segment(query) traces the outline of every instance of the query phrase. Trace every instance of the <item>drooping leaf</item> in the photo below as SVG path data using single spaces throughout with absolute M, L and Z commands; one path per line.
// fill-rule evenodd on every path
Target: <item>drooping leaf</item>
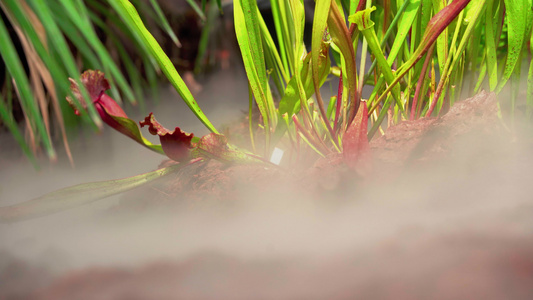
M 67 42 L 59 27 L 58 23 L 54 20 L 53 14 L 49 6 L 48 6 L 42 1 L 29 0 L 28 2 L 32 4 L 35 12 L 39 18 L 46 32 L 47 41 L 54 47 L 49 49 L 57 50 L 58 58 L 66 70 L 69 76 L 74 77 L 78 75 L 79 73 L 75 60 L 72 54 L 69 50 L 69 47 Z M 98 129 L 102 129 L 102 123 L 98 116 L 96 110 L 92 104 L 87 105 L 89 115 Z M 87 113 L 83 110 L 81 113 L 82 118 L 87 119 Z M 76 97 L 73 101 L 77 101 Z
M 20 102 L 26 116 L 33 121 L 32 129 L 36 130 L 43 142 L 48 157 L 52 160 L 56 160 L 56 153 L 51 142 L 50 136 L 47 134 L 44 122 L 37 105 L 33 100 L 33 95 L 31 91 L 30 84 L 23 68 L 22 63 L 8 32 L 3 20 L 0 18 L 0 38 L 3 42 L 0 42 L 0 52 L 8 72 L 12 75 L 18 93 L 20 97 Z
M 89 70 L 82 74 L 80 80 L 85 87 L 89 94 L 90 98 L 101 118 L 107 125 L 127 136 L 149 149 L 164 155 L 163 150 L 160 145 L 154 145 L 143 137 L 135 121 L 131 120 L 125 113 L 121 107 L 109 96 L 104 92 L 110 87 L 108 82 L 103 73 L 99 71 Z M 71 89 L 74 96 L 84 107 L 87 105 L 82 96 L 77 81 L 71 79 Z M 77 112 L 79 108 L 75 106 L 75 102 L 69 96 L 67 99 Z
M 146 28 L 134 6 L 127 0 L 120 0 L 116 1 L 111 1 L 110 3 L 124 20 L 129 20 L 141 34 L 141 38 L 143 43 L 150 51 L 157 61 L 163 72 L 180 95 L 186 104 L 202 123 L 212 132 L 216 133 L 218 132 L 207 117 L 200 108 L 186 85 L 169 58 L 162 49 L 153 36 Z
M 125 96 L 128 101 L 135 104 L 136 102 L 133 92 L 127 81 L 117 65 L 113 61 L 109 52 L 97 35 L 92 25 L 89 20 L 87 15 L 82 12 L 86 10 L 85 4 L 82 2 L 76 2 L 69 0 L 59 0 L 63 7 L 65 14 L 73 24 L 77 28 L 79 32 L 95 52 L 102 63 L 102 66 L 105 72 L 109 72 L 118 86 L 120 87 Z M 120 95 L 118 92 L 113 94 L 117 100 Z
M 496 91 L 497 93 L 501 91 L 513 73 L 519 61 L 522 57 L 522 51 L 528 38 L 529 30 L 533 21 L 532 2 L 531 0 L 504 0 L 507 15 L 506 17 L 508 29 L 508 41 L 507 58 L 502 77 L 499 82 Z
M 191 151 L 194 146 L 192 142 L 194 135 L 186 133 L 177 126 L 174 131 L 170 131 L 161 125 L 155 118 L 151 112 L 148 117 L 146 117 L 144 121 L 139 122 L 141 127 L 149 126 L 149 132 L 153 135 L 157 135 L 159 136 L 162 148 L 165 154 L 174 161 L 181 162 L 187 161 L 191 159 Z
M 80 184 L 55 191 L 34 199 L 14 205 L 4 207 L 0 207 L 0 223 L 11 223 L 39 217 L 55 213 L 87 204 L 110 196 L 130 190 L 177 171 L 190 164 L 177 164 L 150 172 L 131 177 L 121 179 Z M 191 162 L 194 163 L 201 161 L 201 159 Z

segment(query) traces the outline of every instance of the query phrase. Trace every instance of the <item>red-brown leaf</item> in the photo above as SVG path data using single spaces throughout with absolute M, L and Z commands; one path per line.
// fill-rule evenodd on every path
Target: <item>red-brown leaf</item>
M 141 127 L 148 126 L 149 132 L 153 135 L 158 135 L 160 139 L 161 145 L 164 152 L 168 157 L 175 161 L 181 162 L 186 161 L 191 159 L 191 150 L 194 146 L 192 143 L 193 133 L 189 134 L 183 131 L 178 126 L 172 132 L 162 126 L 155 118 L 151 112 L 148 117 L 146 117 L 144 121 L 139 122 Z
M 348 128 L 343 137 L 343 157 L 346 164 L 351 168 L 357 171 L 361 175 L 369 174 L 371 167 L 371 160 L 369 143 L 367 137 L 368 111 L 366 104 L 363 102 L 358 111 L 353 121 Z

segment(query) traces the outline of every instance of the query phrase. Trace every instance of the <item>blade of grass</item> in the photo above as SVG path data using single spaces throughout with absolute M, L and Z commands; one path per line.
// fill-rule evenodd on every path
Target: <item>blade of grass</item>
M 453 2 L 442 10 L 431 19 L 425 31 L 422 39 L 417 49 L 407 61 L 397 70 L 395 79 L 387 88 L 383 93 L 375 102 L 380 103 L 383 99 L 394 87 L 401 79 L 423 56 L 435 41 L 440 34 L 457 16 L 468 4 L 471 0 L 454 0 Z
M 344 78 L 343 83 L 348 92 L 343 97 L 343 105 L 344 107 L 348 106 L 347 126 L 351 123 L 359 107 L 360 97 L 357 92 L 357 75 L 355 63 L 355 55 L 350 33 L 346 27 L 344 19 L 339 10 L 335 1 L 332 0 L 328 18 L 328 26 L 333 43 L 337 45 L 344 59 L 345 63 L 343 73 Z M 342 128 L 342 130 L 346 130 L 346 128 Z
M 319 56 L 325 56 L 322 50 L 323 37 L 325 32 L 328 20 L 330 8 L 332 5 L 331 0 L 316 1 L 314 20 L 313 21 L 312 46 L 311 52 L 312 76 L 315 93 L 318 103 L 322 119 L 323 119 L 331 137 L 335 137 L 336 136 L 330 123 L 328 120 L 324 102 L 321 96 L 319 81 Z
M 448 58 L 449 53 L 448 52 L 449 48 L 448 43 L 448 30 L 446 26 L 442 32 L 436 39 L 436 50 L 438 61 L 439 66 L 439 70 L 442 74 L 444 67 L 445 63 Z M 447 6 L 447 0 L 433 0 L 433 11 L 435 15 Z
M 529 30 L 533 21 L 533 13 L 531 10 L 532 4 L 532 0 L 504 0 L 506 11 L 506 15 L 508 30 L 508 48 L 507 53 L 508 53 L 502 77 L 496 88 L 497 94 L 501 91 L 512 74 L 517 65 L 518 61 L 522 57 L 522 53 Z
M 496 41 L 498 32 L 494 29 L 494 17 L 498 8 L 495 1 L 500 2 L 499 0 L 487 0 L 487 6 L 485 14 L 485 31 L 486 53 L 486 59 L 489 81 L 490 91 L 494 91 L 497 85 L 498 81 L 498 74 L 497 72 L 498 68 L 497 64 Z
M 462 47 L 460 51 L 453 47 L 448 51 L 448 56 L 445 63 L 444 70 L 442 71 L 436 96 L 438 97 L 437 106 L 437 114 L 440 114 L 441 109 L 443 106 L 446 95 L 447 97 L 446 91 L 451 81 L 450 77 L 452 77 L 453 71 L 455 67 L 456 63 L 462 55 L 462 51 L 466 45 L 470 36 L 468 35 L 463 35 L 462 42 Z M 457 40 L 460 29 L 463 22 L 464 10 L 462 10 L 457 19 L 457 24 L 452 40 L 452 45 L 456 45 Z M 472 25 L 471 30 L 467 30 L 465 33 L 467 34 L 472 32 L 473 27 Z M 452 59 L 453 57 L 453 63 L 451 66 Z
M 53 48 L 58 54 L 63 64 L 67 71 L 68 76 L 77 80 L 86 103 L 88 112 L 93 124 L 99 129 L 103 127 L 102 122 L 91 101 L 86 90 L 79 80 L 80 73 L 76 66 L 75 61 L 68 45 L 62 33 L 59 29 L 48 7 L 44 2 L 36 0 L 28 0 L 33 4 L 34 12 L 38 15 L 41 22 L 46 31 L 47 37 Z M 78 100 L 74 96 L 73 98 L 79 110 L 82 117 L 84 116 L 85 112 Z M 73 96 L 70 91 L 66 94 Z M 66 77 L 64 82 L 68 82 Z
M 39 169 L 39 166 L 32 151 L 30 149 L 24 138 L 24 137 L 17 124 L 13 118 L 11 114 L 11 109 L 4 103 L 4 99 L 0 99 L 0 118 L 5 126 L 8 128 L 11 134 L 17 142 L 26 156 L 32 164 L 35 169 Z
M 0 19 L 0 39 L 3 43 L 0 43 L 0 53 L 2 53 L 3 59 L 7 69 L 13 78 L 17 86 L 17 89 L 20 95 L 20 102 L 25 114 L 32 122 L 43 143 L 44 148 L 49 158 L 52 160 L 56 160 L 56 154 L 51 142 L 50 137 L 47 133 L 44 122 L 35 103 L 28 80 L 24 71 L 22 64 L 5 25 L 4 21 Z
M 527 76 L 527 92 L 526 99 L 527 107 L 526 109 L 527 115 L 530 119 L 533 115 L 533 59 L 530 59 L 529 68 L 529 72 Z M 533 45 L 533 33 L 531 36 L 530 45 Z
M 270 69 L 274 69 L 274 71 L 271 75 L 275 83 L 279 90 L 281 98 L 283 96 L 284 92 L 289 79 L 288 75 L 285 71 L 280 55 L 272 38 L 265 22 L 259 11 L 258 10 L 257 14 L 259 22 L 265 55 L 267 66 Z M 303 30 L 302 32 L 302 38 L 303 36 Z
M 120 0 L 116 2 L 110 2 L 114 7 L 117 12 L 124 19 L 128 19 L 131 23 L 135 24 L 136 28 L 141 34 L 142 40 L 151 53 L 156 59 L 163 72 L 188 106 L 201 122 L 213 133 L 219 133 L 202 111 L 196 102 L 194 98 L 168 57 L 154 38 L 144 25 L 134 6 L 128 0 Z
M 198 46 L 198 50 L 194 65 L 195 69 L 194 70 L 195 74 L 199 74 L 203 66 L 203 62 L 206 54 L 209 43 L 211 31 L 212 31 L 215 20 L 218 16 L 218 13 L 215 6 L 211 4 L 214 1 L 210 1 L 209 10 L 207 13 L 206 20 L 203 25 Z
M 238 0 L 234 2 L 234 17 L 235 29 L 245 68 L 255 99 L 263 119 L 266 137 L 265 150 L 265 156 L 270 150 L 270 126 L 271 114 L 269 110 L 268 100 L 266 95 L 267 89 L 266 73 L 259 26 L 257 15 L 257 3 L 252 0 Z
M 135 104 L 137 103 L 132 90 L 116 64 L 114 62 L 109 53 L 97 36 L 93 29 L 92 25 L 89 21 L 89 17 L 82 14 L 75 8 L 75 3 L 70 0 L 59 0 L 64 8 L 66 14 L 98 56 L 105 73 L 111 75 L 110 79 L 116 81 L 117 85 L 119 86 L 125 97 L 130 103 Z M 85 6 L 80 4 L 80 6 Z
M 12 223 L 35 218 L 55 213 L 87 204 L 104 198 L 130 190 L 176 172 L 189 165 L 203 161 L 202 159 L 197 159 L 187 164 L 179 164 L 135 176 L 121 179 L 80 184 L 55 191 L 31 200 L 10 206 L 0 207 L 0 223 Z
M 448 80 L 449 71 L 453 70 L 455 65 L 459 60 L 463 51 L 467 44 L 471 34 L 473 33 L 475 26 L 478 21 L 485 6 L 485 0 L 480 0 L 476 2 L 472 8 L 472 13 L 471 18 L 468 24 L 460 42 L 456 52 L 452 53 L 453 57 L 453 62 L 451 59 L 451 55 L 446 64 L 444 71 L 441 75 L 441 79 L 438 86 L 434 97 L 430 107 L 426 114 L 426 118 L 430 116 L 435 106 L 444 86 Z M 457 32 L 455 33 L 453 42 L 455 42 L 457 36 Z M 463 12 L 460 13 L 460 19 L 463 14 Z
M 280 54 L 284 69 L 284 72 L 288 75 L 287 73 L 290 72 L 289 66 L 287 58 L 287 49 L 285 45 L 285 41 L 288 38 L 284 36 L 286 26 L 284 25 L 285 21 L 281 14 L 280 9 L 280 2 L 277 0 L 271 0 L 271 6 L 276 33 L 278 44 L 279 44 Z
M 55 84 L 58 89 L 58 96 L 70 94 L 70 85 L 67 79 L 66 81 L 67 76 L 60 65 L 62 63 L 54 58 L 45 47 L 44 43 L 47 35 L 44 26 L 33 12 L 24 2 L 19 2 L 8 0 L 7 1 L 0 3 L 6 12 L 6 7 L 13 16 L 12 17 L 23 30 L 48 69 L 54 80 Z M 93 110 L 94 114 L 91 114 L 91 110 L 89 106 L 89 115 L 83 110 L 80 111 L 82 120 L 94 126 L 101 126 L 101 121 L 95 110 Z M 51 47 L 57 47 L 57 43 L 52 43 Z M 63 57 L 63 66 L 67 58 Z M 49 28 L 54 24 L 48 24 Z M 12 16 L 9 13 L 8 17 Z M 97 123 L 93 122 L 95 119 Z
M 157 18 L 153 18 L 160 23 L 160 25 L 168 35 L 176 46 L 179 48 L 181 47 L 181 43 L 168 22 L 167 18 L 164 15 L 161 9 L 161 8 L 156 0 L 150 0 L 150 4 L 151 4 L 157 16 Z M 204 18 L 205 20 L 205 15 Z
M 191 7 L 198 15 L 202 21 L 205 21 L 206 18 L 202 10 L 194 0 L 186 0 L 187 2 Z M 219 4 L 219 7 L 221 7 L 220 3 Z M 219 0 L 217 1 L 221 2 L 219 1 L 221 0 Z
M 358 12 L 352 16 L 350 16 L 351 22 L 356 23 L 359 29 L 365 37 L 372 52 L 375 56 L 382 73 L 386 81 L 389 86 L 394 80 L 394 75 L 391 68 L 384 55 L 378 43 L 377 37 L 373 29 L 374 23 L 370 18 L 371 12 L 375 10 L 375 7 L 371 7 L 373 8 L 363 10 Z M 406 119 L 408 119 L 400 97 L 400 89 L 398 85 L 397 87 L 392 90 L 392 94 L 395 100 L 398 107 Z

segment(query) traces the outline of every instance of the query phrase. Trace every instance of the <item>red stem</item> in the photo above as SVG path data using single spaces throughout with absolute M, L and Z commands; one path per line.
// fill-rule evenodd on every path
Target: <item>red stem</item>
M 426 55 L 426 58 L 423 65 L 419 79 L 417 83 L 417 84 L 413 101 L 411 111 L 410 120 L 414 120 L 415 118 L 416 109 L 419 96 L 421 88 L 423 85 L 429 63 L 431 61 L 433 49 L 434 49 L 434 44 L 433 44 L 428 51 Z
M 336 110 L 334 124 L 334 132 L 337 132 L 340 113 L 342 105 L 343 82 L 342 70 L 341 70 L 339 82 L 336 106 Z

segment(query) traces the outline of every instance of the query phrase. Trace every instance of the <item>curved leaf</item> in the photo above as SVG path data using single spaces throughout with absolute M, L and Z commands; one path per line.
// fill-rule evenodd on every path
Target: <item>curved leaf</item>
M 134 24 L 141 35 L 142 40 L 156 59 L 163 72 L 191 110 L 204 125 L 212 132 L 216 133 L 218 132 L 200 108 L 188 88 L 170 60 L 150 32 L 146 28 L 134 6 L 127 0 L 120 0 L 116 1 L 110 1 L 110 4 L 114 6 L 117 11 L 122 18 L 127 19 Z
M 175 172 L 188 165 L 201 161 L 200 159 L 187 164 L 178 164 L 135 176 L 121 179 L 80 184 L 55 191 L 34 199 L 14 205 L 4 207 L 0 207 L 0 223 L 11 223 L 39 217 L 55 213 L 87 204 L 116 194 L 124 192 L 148 183 L 152 181 Z
M 498 84 L 496 91 L 497 93 L 501 91 L 513 73 L 518 61 L 522 56 L 522 51 L 527 40 L 532 20 L 531 16 L 532 12 L 531 11 L 532 7 L 531 0 L 504 0 L 507 17 L 506 15 L 508 30 L 508 41 L 507 58 L 502 77 Z

